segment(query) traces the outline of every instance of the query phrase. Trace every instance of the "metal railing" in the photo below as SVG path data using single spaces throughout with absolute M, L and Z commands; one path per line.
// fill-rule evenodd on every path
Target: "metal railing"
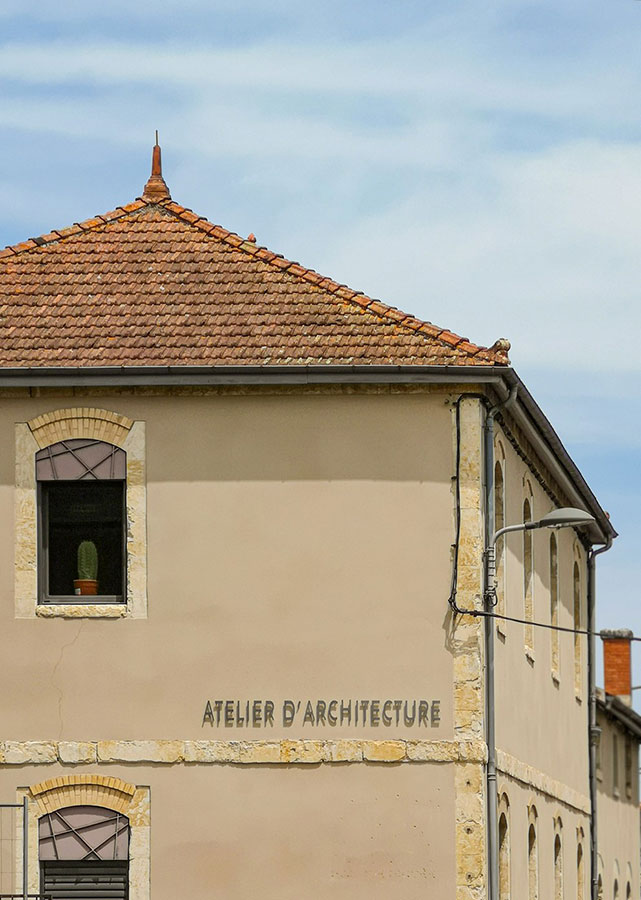
M 1 894 L 0 898 L 21 898 L 25 900 L 30 897 L 39 897 L 43 895 L 28 893 L 28 799 L 25 795 L 21 803 L 0 803 L 0 808 L 12 808 L 21 810 L 23 819 L 22 826 L 22 893 L 18 894 Z
M 21 894 L 0 893 L 0 900 L 24 900 L 24 897 L 35 900 L 52 900 L 52 895 L 48 894 L 27 894 L 19 893 Z

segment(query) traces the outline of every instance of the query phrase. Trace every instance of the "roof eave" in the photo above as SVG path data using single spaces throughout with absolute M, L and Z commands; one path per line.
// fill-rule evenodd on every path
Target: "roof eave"
M 616 696 L 605 694 L 603 698 L 597 696 L 597 705 L 625 728 L 641 740 L 641 716 L 632 708 L 628 706 Z
M 505 399 L 513 386 L 518 386 L 517 399 L 510 407 L 510 413 L 521 427 L 572 503 L 588 510 L 595 518 L 595 523 L 584 530 L 592 544 L 601 544 L 617 536 L 616 531 L 552 426 L 513 368 L 501 365 L 361 365 L 261 365 L 217 366 L 140 366 L 0 368 L 0 387 L 165 385 L 300 384 L 345 383 L 416 384 L 440 383 L 485 385 L 493 389 L 500 399 Z

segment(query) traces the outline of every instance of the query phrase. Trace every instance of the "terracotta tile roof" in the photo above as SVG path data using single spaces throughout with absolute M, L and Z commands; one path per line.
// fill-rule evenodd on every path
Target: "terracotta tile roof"
M 0 251 L 0 367 L 72 366 L 283 365 L 508 365 L 508 343 L 499 341 L 490 349 L 478 347 L 465 339 L 352 290 L 210 222 L 166 197 L 141 199 L 105 214 Z

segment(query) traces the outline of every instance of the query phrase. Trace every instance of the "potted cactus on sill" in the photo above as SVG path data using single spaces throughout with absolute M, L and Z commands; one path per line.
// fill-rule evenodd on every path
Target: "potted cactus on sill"
M 98 583 L 97 579 L 98 565 L 98 557 L 96 545 L 91 541 L 82 541 L 78 547 L 77 555 L 78 565 L 78 578 L 74 580 L 74 591 L 76 595 L 96 595 L 98 592 Z

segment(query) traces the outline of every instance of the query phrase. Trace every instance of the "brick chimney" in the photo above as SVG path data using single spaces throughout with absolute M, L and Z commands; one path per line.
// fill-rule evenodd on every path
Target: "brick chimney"
M 631 639 L 633 635 L 632 631 L 625 629 L 618 630 L 604 630 L 600 632 L 603 643 L 604 657 L 604 684 L 606 694 L 616 696 L 627 705 L 631 705 Z

